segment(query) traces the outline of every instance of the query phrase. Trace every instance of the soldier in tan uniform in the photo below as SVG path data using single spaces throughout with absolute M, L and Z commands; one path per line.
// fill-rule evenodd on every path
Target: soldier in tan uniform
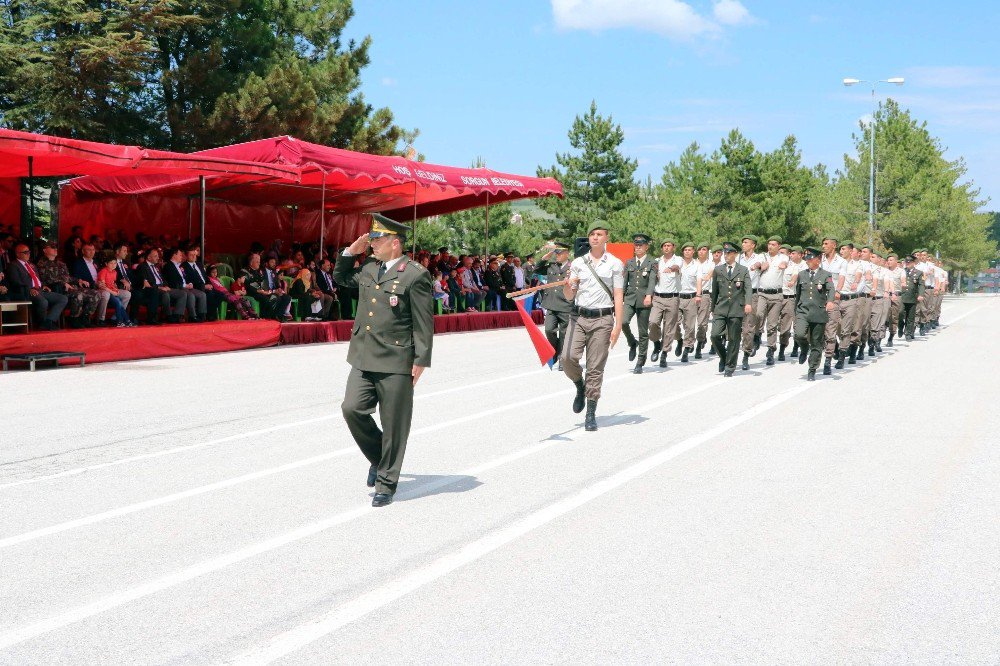
M 347 357 L 351 367 L 341 410 L 353 437 L 370 464 L 367 485 L 376 489 L 371 506 L 380 507 L 391 503 L 397 486 L 411 424 L 414 387 L 425 368 L 430 367 L 433 338 L 433 301 L 430 275 L 422 266 L 404 256 L 406 226 L 374 213 L 371 232 L 360 237 L 337 258 L 333 275 L 338 285 L 359 290 L 358 308 Z M 364 255 L 370 246 L 374 254 L 355 267 L 357 257 Z M 382 430 L 377 425 L 371 415 L 379 407 Z

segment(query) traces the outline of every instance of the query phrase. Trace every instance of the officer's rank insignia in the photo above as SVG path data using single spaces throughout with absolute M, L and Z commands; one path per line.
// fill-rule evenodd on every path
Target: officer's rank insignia
M 742 281 L 738 280 L 735 283 L 735 287 L 739 289 L 740 288 L 742 287 Z
M 399 304 L 398 296 L 392 294 L 389 298 L 389 303 L 391 307 L 395 307 Z

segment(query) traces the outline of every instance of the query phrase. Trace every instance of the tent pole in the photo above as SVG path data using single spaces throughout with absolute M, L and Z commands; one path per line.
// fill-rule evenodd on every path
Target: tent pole
M 297 214 L 297 206 L 293 204 L 291 215 L 290 241 L 290 245 L 289 249 L 291 250 L 291 246 L 294 245 L 294 239 L 295 221 Z
M 414 195 L 412 227 L 413 236 L 412 243 L 412 255 L 415 257 L 417 253 L 416 225 L 417 215 L 417 184 L 414 180 Z
M 201 258 L 203 262 L 207 262 L 207 258 L 205 248 L 206 211 L 206 182 L 204 176 L 199 176 L 200 192 L 200 242 Z
M 324 171 L 322 178 L 320 208 L 320 246 L 319 248 L 320 256 L 321 261 L 325 251 L 325 186 L 326 175 Z
M 33 157 L 29 156 L 28 159 L 28 182 L 29 200 L 30 222 L 28 232 L 25 237 L 32 238 L 34 224 L 35 224 L 34 196 L 33 187 Z
M 488 258 L 489 254 L 489 194 L 487 191 L 486 195 L 485 218 L 484 243 L 485 245 L 484 256 Z
M 192 223 L 193 203 L 193 199 L 190 197 L 188 197 L 188 208 L 187 219 L 188 223 L 187 228 L 187 237 L 190 242 L 192 232 Z

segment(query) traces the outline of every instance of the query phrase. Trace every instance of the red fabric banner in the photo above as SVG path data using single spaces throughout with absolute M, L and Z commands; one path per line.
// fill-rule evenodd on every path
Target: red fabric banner
M 515 302 L 519 315 L 529 335 L 531 341 L 542 365 L 548 364 L 555 357 L 555 349 L 542 332 L 538 328 L 529 315 L 524 306 L 525 298 L 516 298 Z

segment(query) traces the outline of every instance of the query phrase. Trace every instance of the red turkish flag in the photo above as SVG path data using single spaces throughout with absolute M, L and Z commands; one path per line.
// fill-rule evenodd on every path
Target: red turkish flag
M 526 328 L 540 360 L 541 364 L 547 364 L 551 365 L 555 355 L 555 350 L 544 334 L 537 327 L 526 310 L 524 304 L 524 299 L 534 295 L 530 293 L 528 296 L 514 299 L 517 308 L 522 321 Z

